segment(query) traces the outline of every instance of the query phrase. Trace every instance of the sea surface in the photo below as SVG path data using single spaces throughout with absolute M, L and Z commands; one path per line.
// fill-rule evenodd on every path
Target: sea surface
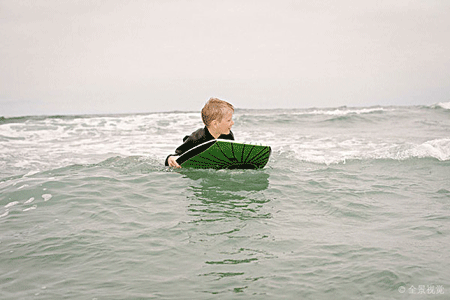
M 0 299 L 324 299 L 450 299 L 450 102 L 427 106 L 314 108 L 291 110 L 235 110 L 233 133 L 238 141 L 272 146 L 272 154 L 266 168 L 258 170 L 174 170 L 163 166 L 165 157 L 181 144 L 182 138 L 202 126 L 199 112 L 176 112 L 120 115 L 34 116 L 0 119 Z

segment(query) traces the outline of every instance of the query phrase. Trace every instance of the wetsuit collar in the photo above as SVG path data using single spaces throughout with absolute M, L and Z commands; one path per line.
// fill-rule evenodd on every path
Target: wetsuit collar
M 207 140 L 214 139 L 215 139 L 209 131 L 209 130 L 205 125 L 204 130 L 205 128 L 205 134 L 207 138 Z

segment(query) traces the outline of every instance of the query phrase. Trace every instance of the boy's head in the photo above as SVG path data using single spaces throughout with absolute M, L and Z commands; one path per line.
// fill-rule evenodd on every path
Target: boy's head
M 225 101 L 215 98 L 210 98 L 203 108 L 201 112 L 203 122 L 207 128 L 213 131 L 217 134 L 229 134 L 231 127 L 234 123 L 232 120 L 232 115 L 234 112 L 234 107 L 229 103 Z
M 215 120 L 219 122 L 223 120 L 222 119 L 227 113 L 231 111 L 233 114 L 234 110 L 234 107 L 229 103 L 225 101 L 221 100 L 217 98 L 210 98 L 203 108 L 201 112 L 203 123 L 208 127 L 210 126 L 212 121 Z

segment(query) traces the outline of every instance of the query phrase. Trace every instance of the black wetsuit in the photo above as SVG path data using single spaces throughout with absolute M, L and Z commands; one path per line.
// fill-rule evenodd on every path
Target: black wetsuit
M 167 157 L 165 161 L 165 165 L 168 166 L 168 158 L 171 156 L 178 156 L 184 153 L 194 147 L 205 142 L 206 142 L 215 138 L 211 135 L 206 126 L 203 128 L 201 128 L 192 133 L 190 136 L 185 136 L 183 139 L 183 144 L 178 147 L 175 151 L 175 154 L 171 154 Z M 225 135 L 225 134 L 220 135 L 218 139 L 234 140 L 234 135 L 230 130 L 230 133 Z

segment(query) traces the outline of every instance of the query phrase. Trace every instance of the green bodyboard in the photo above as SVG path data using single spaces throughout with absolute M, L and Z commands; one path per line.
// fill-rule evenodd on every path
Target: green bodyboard
M 177 159 L 177 161 L 183 168 L 212 169 L 259 169 L 264 167 L 268 162 L 271 152 L 271 146 L 255 145 L 235 142 L 231 140 L 211 140 L 195 147 L 186 152 Z

